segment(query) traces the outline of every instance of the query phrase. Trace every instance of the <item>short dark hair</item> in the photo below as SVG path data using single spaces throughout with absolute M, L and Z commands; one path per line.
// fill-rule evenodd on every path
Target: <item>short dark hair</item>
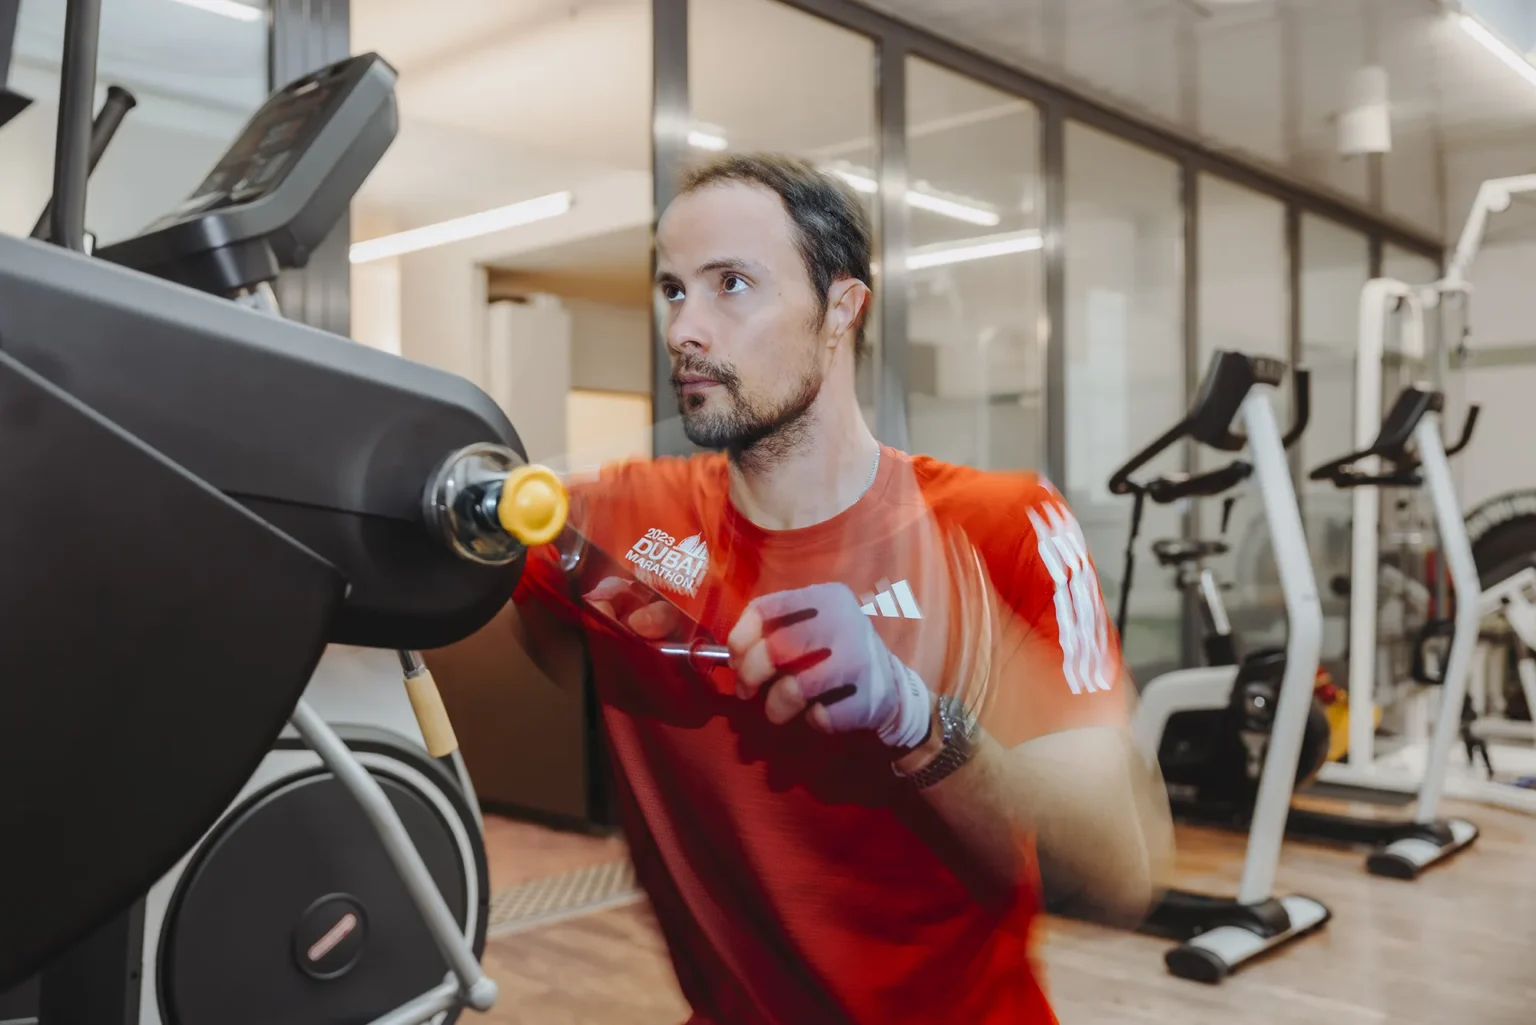
M 723 182 L 744 182 L 769 189 L 779 196 L 795 228 L 797 245 L 805 264 L 822 319 L 826 315 L 831 284 L 846 277 L 858 280 L 871 289 L 871 233 L 868 219 L 856 194 L 840 179 L 802 158 L 774 153 L 728 154 L 685 170 L 679 181 L 677 195 L 686 195 Z M 866 354 L 865 322 L 869 311 L 865 308 L 856 329 L 855 356 L 861 360 Z

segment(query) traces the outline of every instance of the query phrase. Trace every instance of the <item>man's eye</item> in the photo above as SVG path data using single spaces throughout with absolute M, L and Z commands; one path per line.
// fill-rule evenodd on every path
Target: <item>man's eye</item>
M 745 279 L 737 275 L 729 274 L 724 277 L 722 282 L 723 286 L 722 291 L 728 293 L 737 293 L 745 290 L 747 286 Z

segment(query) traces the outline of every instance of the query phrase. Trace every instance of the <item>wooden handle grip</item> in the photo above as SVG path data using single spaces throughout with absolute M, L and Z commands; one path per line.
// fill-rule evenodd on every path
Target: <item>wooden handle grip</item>
M 429 753 L 433 758 L 440 758 L 451 754 L 458 749 L 458 743 L 439 690 L 430 671 L 424 669 L 419 673 L 406 677 L 405 686 Z

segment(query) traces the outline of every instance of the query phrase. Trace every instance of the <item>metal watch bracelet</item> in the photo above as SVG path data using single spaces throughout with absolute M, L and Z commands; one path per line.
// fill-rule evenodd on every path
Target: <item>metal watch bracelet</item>
M 903 773 L 893 765 L 894 773 L 920 790 L 926 789 L 940 782 L 968 763 L 974 756 L 978 748 L 977 738 L 978 724 L 975 716 L 959 699 L 949 695 L 939 696 L 936 702 L 937 726 L 941 734 L 942 747 L 939 753 L 920 769 L 910 773 Z

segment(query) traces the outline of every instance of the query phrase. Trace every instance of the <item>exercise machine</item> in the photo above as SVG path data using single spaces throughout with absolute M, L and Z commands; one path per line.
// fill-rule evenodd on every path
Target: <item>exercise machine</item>
M 397 732 L 354 721 L 333 729 L 315 710 L 315 689 L 328 675 L 324 658 L 286 733 L 215 826 L 146 896 L 138 964 L 128 970 L 142 979 L 137 1021 L 211 1022 L 372 1020 L 391 1007 L 401 1008 L 390 1021 L 427 1020 L 457 1002 L 487 1004 L 495 995 L 478 969 L 488 910 L 486 858 L 472 789 L 430 677 L 418 657 L 402 652 L 408 687 L 424 715 L 416 742 Z M 229 297 L 271 294 L 270 282 L 329 232 L 394 135 L 393 71 L 370 54 L 337 64 L 295 81 L 268 100 L 187 203 L 139 237 L 101 251 L 97 257 Z M 92 128 L 88 170 L 93 169 L 133 100 L 114 86 Z M 42 240 L 52 235 L 52 203 L 32 234 Z M 440 980 L 453 967 L 452 988 Z
M 1173 571 L 1176 591 L 1193 598 L 1203 620 L 1202 651 L 1206 666 L 1236 665 L 1239 660 L 1237 644 L 1221 593 L 1224 588 L 1205 561 L 1226 554 L 1231 550 L 1224 539 L 1166 538 L 1153 541 L 1150 550 L 1160 566 Z M 1192 479 L 1183 474 L 1152 479 L 1142 483 L 1125 481 L 1133 497 L 1132 520 L 1125 551 L 1121 590 L 1116 621 L 1118 635 L 1124 638 L 1128 624 L 1128 604 L 1135 563 L 1135 543 L 1138 538 L 1146 499 L 1164 505 L 1199 497 L 1213 497 L 1239 484 L 1243 478 L 1231 474 Z M 1224 498 L 1220 534 L 1225 536 L 1237 496 Z
M 1472 707 L 1475 717 L 1468 728 L 1479 740 L 1522 741 L 1536 744 L 1536 723 L 1531 710 L 1536 710 L 1536 556 L 1525 556 L 1500 565 L 1485 576 L 1480 611 L 1484 631 L 1470 686 Z M 1503 679 L 1504 672 L 1513 667 L 1520 708 L 1516 709 Z M 1490 778 L 1495 770 L 1485 745 L 1484 751 Z M 1504 631 L 1491 629 L 1502 622 Z
M 84 211 L 97 4 L 70 0 L 51 241 L 0 238 L 0 475 L 14 499 L 0 510 L 0 607 L 12 711 L 0 724 L 6 836 L 15 837 L 0 885 L 0 990 L 39 974 L 36 991 L 42 1025 L 141 1020 L 140 970 L 150 966 L 162 1021 L 443 1020 L 463 1007 L 489 1008 L 496 990 L 477 965 L 485 898 L 464 867 L 476 858 L 479 817 L 417 650 L 458 641 L 491 619 L 515 584 L 526 545 L 551 540 L 565 514 L 558 479 L 526 464 L 515 431 L 487 396 L 462 380 L 230 302 L 225 296 L 162 280 L 205 263 L 252 295 L 319 241 L 394 133 L 393 73 L 377 57 L 353 58 L 273 98 L 232 149 L 266 177 L 234 176 L 147 234 L 157 242 L 84 255 Z M 441 758 L 365 731 L 333 729 L 301 698 L 328 643 L 399 651 L 429 749 L 450 748 Z M 331 876 L 286 859 L 280 835 L 315 814 L 326 819 L 315 854 L 348 858 L 342 891 L 326 892 Z M 348 1001 L 371 976 L 385 983 L 362 1006 Z M 168 892 L 164 911 L 145 907 L 155 885 Z M 135 252 L 162 257 L 145 273 Z
M 1426 311 L 1459 306 L 1464 317 L 1470 291 L 1467 275 L 1480 247 L 1489 216 L 1507 208 L 1514 194 L 1536 190 L 1536 174 L 1483 182 L 1443 277 L 1430 286 L 1413 286 L 1385 277 L 1371 280 L 1362 288 L 1355 376 L 1355 448 L 1364 451 L 1370 448 L 1379 423 L 1388 332 L 1393 316 L 1400 318 L 1401 328 L 1395 353 L 1404 363 L 1425 365 L 1430 389 L 1439 389 L 1455 355 L 1446 344 L 1431 344 L 1426 335 Z M 1438 728 L 1430 739 L 1421 702 L 1407 701 L 1403 743 L 1394 750 L 1377 751 L 1377 708 L 1403 689 L 1404 680 L 1384 677 L 1378 665 L 1376 602 L 1352 601 L 1349 620 L 1349 734 L 1347 762 L 1324 765 L 1318 781 L 1343 789 L 1362 789 L 1412 799 L 1430 787 L 1430 764 L 1437 755 Z M 1352 542 L 1350 588 L 1354 595 L 1377 595 L 1380 566 L 1381 499 L 1379 486 L 1352 487 Z M 1450 796 L 1536 813 L 1536 794 L 1447 768 L 1444 780 L 1432 785 Z M 1495 552 L 1482 538 L 1474 547 L 1474 569 L 1481 567 L 1484 585 L 1493 586 L 1500 580 L 1496 569 L 1536 549 L 1536 532 L 1524 531 L 1530 545 L 1509 545 L 1517 532 L 1505 531 Z M 1377 457 L 1369 457 L 1358 468 L 1366 477 L 1376 474 Z M 1446 543 L 1447 521 L 1435 507 L 1443 547 Z M 1481 740 L 1486 738 L 1471 723 L 1467 732 Z M 1458 614 L 1471 616 L 1475 611 L 1458 605 Z M 1456 350 L 1464 350 L 1467 336 L 1463 331 Z M 1468 536 L 1465 523 L 1452 532 Z M 1456 720 L 1462 722 L 1462 707 L 1456 708 Z
M 1231 663 L 1241 666 L 1236 687 L 1239 698 L 1220 711 L 1183 712 L 1170 716 L 1158 739 L 1158 757 L 1174 812 L 1182 817 L 1242 828 L 1250 827 L 1258 794 L 1259 762 L 1244 751 L 1262 752 L 1264 720 L 1245 722 L 1236 709 L 1269 701 L 1285 664 L 1284 652 L 1268 648 Z M 1463 820 L 1438 818 L 1439 790 L 1426 787 L 1413 817 L 1407 821 L 1357 817 L 1292 807 L 1284 824 L 1287 837 L 1368 847 L 1367 867 L 1372 873 L 1407 879 L 1470 845 L 1477 838 L 1477 827 Z M 1420 425 L 1439 415 L 1444 400 L 1438 393 L 1410 388 L 1401 394 L 1371 448 L 1321 466 L 1311 476 L 1344 487 L 1392 485 L 1411 487 L 1421 483 L 1420 459 L 1408 451 L 1416 444 L 1438 446 L 1438 432 L 1431 437 L 1419 434 Z M 1246 464 L 1239 462 L 1193 479 L 1178 475 L 1124 486 L 1161 502 L 1217 494 L 1247 477 Z M 1325 709 L 1315 700 L 1309 710 L 1295 778 L 1297 788 L 1310 783 L 1326 763 L 1332 735 Z M 1460 659 L 1431 682 L 1442 686 L 1442 716 L 1447 723 L 1461 723 L 1461 698 L 1454 682 L 1445 687 L 1445 674 L 1463 671 L 1467 660 Z M 1211 623 L 1225 621 L 1219 593 L 1207 570 L 1200 592 Z M 1442 453 L 1441 460 L 1468 445 L 1477 416 L 1473 410 L 1457 446 Z M 1371 476 L 1359 469 L 1367 459 L 1389 464 Z M 1209 636 L 1230 639 L 1230 629 Z M 1466 616 L 1455 622 L 1464 635 Z M 1147 722 L 1150 744 L 1156 723 Z M 1133 512 L 1133 535 L 1140 510 Z
M 1417 386 L 1401 391 L 1371 445 L 1315 468 L 1309 475 L 1312 480 L 1326 480 L 1341 488 L 1426 487 L 1432 503 L 1443 556 L 1449 569 L 1455 607 L 1448 654 L 1443 668 L 1431 674 L 1427 667 L 1420 671 L 1425 681 L 1438 685 L 1440 697 L 1434 730 L 1412 818 L 1404 822 L 1363 819 L 1297 809 L 1291 815 L 1291 833 L 1370 846 L 1366 867 L 1374 874 L 1409 879 L 1471 845 L 1479 835 L 1476 826 L 1465 820 L 1438 817 L 1451 750 L 1462 731 L 1469 670 L 1481 619 L 1480 582 L 1452 481 L 1448 458 L 1469 445 L 1477 418 L 1477 406 L 1470 409 L 1458 443 L 1448 449 L 1442 444 L 1440 419 L 1444 408 L 1444 393 Z M 1374 602 L 1351 601 L 1351 628 L 1360 619 L 1375 621 Z M 1354 593 L 1372 595 L 1374 587 Z
M 1204 560 L 1228 551 L 1225 541 L 1200 539 L 1165 539 L 1154 542 L 1151 549 L 1161 565 L 1176 569 L 1178 586 L 1193 597 L 1204 624 L 1204 667 L 1145 674 L 1144 679 L 1173 681 L 1172 687 L 1161 684 L 1160 696 L 1180 696 L 1180 681 L 1203 680 L 1230 698 L 1220 707 L 1172 710 L 1164 722 L 1150 717 L 1139 721 L 1148 732 L 1143 742 L 1149 749 L 1155 742 L 1160 770 L 1175 817 L 1247 830 L 1253 811 L 1264 766 L 1264 750 L 1276 696 L 1286 665 L 1284 648 L 1266 648 L 1241 653 L 1221 596 L 1221 586 Z M 1164 504 L 1223 495 L 1252 477 L 1252 464 L 1241 459 L 1195 477 L 1181 472 L 1136 482 L 1128 476 L 1111 478 L 1110 490 L 1134 496 L 1124 563 L 1116 630 L 1126 637 L 1130 586 L 1134 578 L 1135 548 L 1146 500 Z M 1315 700 L 1308 711 L 1294 783 L 1298 788 L 1310 780 L 1326 759 L 1331 733 L 1325 710 Z M 1225 497 L 1221 527 L 1224 534 L 1236 497 Z M 1283 440 L 1288 448 L 1301 436 L 1299 426 Z
M 1225 490 L 1251 475 L 1257 479 L 1286 602 L 1289 633 L 1284 653 L 1241 665 L 1201 667 L 1173 672 L 1145 681 L 1133 722 L 1135 742 L 1150 763 L 1188 723 L 1205 720 L 1199 728 L 1235 726 L 1245 766 L 1258 766 L 1257 790 L 1241 880 L 1234 899 L 1178 890 L 1167 892 L 1144 924 L 1145 930 L 1181 941 L 1164 956 L 1168 970 L 1178 977 L 1214 983 L 1261 955 L 1326 925 L 1331 913 L 1321 902 L 1299 895 L 1275 896 L 1274 885 L 1288 808 L 1299 763 L 1321 643 L 1321 613 L 1285 449 L 1303 431 L 1308 415 L 1308 373 L 1293 369 L 1297 421 L 1283 439 L 1273 411 L 1273 396 L 1286 375 L 1285 363 L 1269 358 L 1219 350 L 1214 354 L 1194 403 L 1186 417 L 1114 473 L 1110 492 L 1123 495 L 1137 490 L 1131 475 L 1164 450 L 1188 439 L 1229 454 L 1247 448 L 1249 457 L 1168 486 L 1189 494 Z

